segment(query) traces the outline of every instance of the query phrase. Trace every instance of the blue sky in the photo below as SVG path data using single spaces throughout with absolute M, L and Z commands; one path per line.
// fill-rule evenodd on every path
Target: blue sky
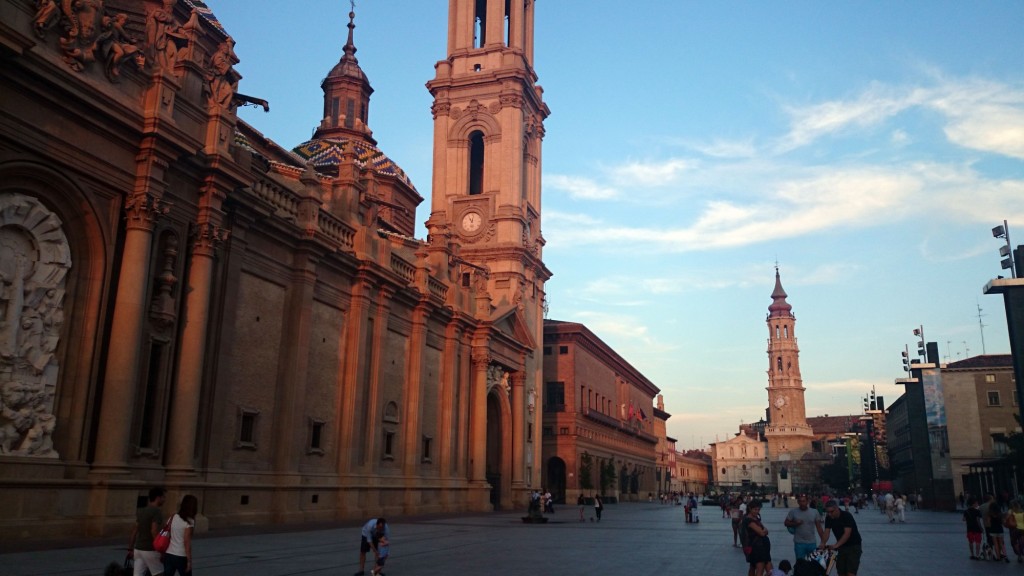
M 1009 352 L 1002 299 L 980 293 L 984 283 L 1002 272 L 991 227 L 1008 219 L 1015 244 L 1024 239 L 1024 1 L 785 2 L 537 0 L 535 64 L 550 109 L 543 149 L 543 221 L 546 263 L 555 275 L 547 285 L 551 319 L 582 322 L 661 388 L 670 414 L 669 432 L 686 449 L 730 436 L 741 422 L 757 421 L 767 407 L 767 313 L 777 260 L 794 313 L 809 415 L 856 413 L 871 386 L 890 403 L 902 392 L 892 381 L 903 374 L 899 355 L 919 324 L 951 362 L 983 352 L 979 305 L 987 353 Z M 290 148 L 309 138 L 322 112 L 321 80 L 342 55 L 349 4 L 341 1 L 212 0 L 209 4 L 237 43 L 242 92 L 270 100 L 271 112 L 245 108 L 240 116 L 280 144 Z M 356 4 L 356 54 L 374 89 L 368 122 L 382 150 L 406 170 L 424 197 L 430 198 L 432 139 L 431 98 L 424 86 L 446 54 L 447 3 L 442 0 L 364 0 Z M 429 198 L 417 214 L 421 227 L 429 209 Z

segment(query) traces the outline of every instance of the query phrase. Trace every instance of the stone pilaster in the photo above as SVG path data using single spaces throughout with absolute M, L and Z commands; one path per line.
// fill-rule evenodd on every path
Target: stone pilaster
M 139 375 L 140 348 L 143 339 L 147 308 L 149 299 L 147 295 L 149 260 L 153 239 L 154 222 L 159 215 L 166 214 L 169 209 L 156 194 L 146 191 L 133 194 L 126 200 L 125 209 L 127 223 L 116 299 L 110 335 L 114 342 L 109 348 L 100 409 L 94 471 L 124 472 L 132 442 L 130 437 Z
M 177 380 L 172 398 L 171 419 L 168 435 L 166 466 L 169 475 L 194 475 L 194 458 L 198 415 L 201 397 L 204 362 L 208 344 L 206 336 L 209 320 L 210 300 L 216 248 L 227 238 L 227 232 L 212 221 L 206 214 L 194 230 L 192 249 L 192 260 L 189 273 L 185 321 L 181 341 L 177 372 Z
M 470 408 L 469 416 L 470 470 L 469 480 L 474 483 L 486 483 L 487 424 L 487 398 L 488 368 L 490 361 L 489 351 L 485 348 L 474 348 L 472 355 L 471 387 L 469 396 Z

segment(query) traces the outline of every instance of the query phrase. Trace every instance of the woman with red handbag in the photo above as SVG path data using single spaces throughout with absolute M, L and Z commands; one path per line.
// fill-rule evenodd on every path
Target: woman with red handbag
M 192 548 L 191 544 L 195 521 L 198 510 L 198 502 L 196 497 L 192 495 L 187 495 L 182 499 L 178 512 L 170 519 L 170 544 L 164 556 L 164 576 L 175 576 L 179 573 L 183 576 L 192 576 Z

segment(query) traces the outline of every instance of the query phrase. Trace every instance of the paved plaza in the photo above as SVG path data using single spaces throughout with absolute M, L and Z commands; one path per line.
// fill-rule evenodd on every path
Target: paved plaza
M 501 513 L 448 517 L 392 519 L 392 554 L 385 571 L 389 576 L 538 575 L 585 576 L 610 574 L 634 576 L 655 575 L 743 576 L 747 573 L 740 549 L 732 547 L 731 523 L 715 508 L 701 507 L 699 524 L 684 524 L 683 507 L 646 503 L 607 505 L 602 522 L 591 522 L 592 508 L 586 508 L 587 521 L 579 523 L 577 507 L 558 507 L 546 525 L 523 525 L 519 514 Z M 195 576 L 349 576 L 358 569 L 359 525 L 351 523 L 343 526 L 276 533 L 226 534 L 215 532 L 199 535 L 193 543 Z M 892 525 L 873 508 L 855 516 L 863 536 L 865 551 L 859 575 L 935 574 L 962 575 L 1024 572 L 1024 565 L 970 561 L 960 514 L 924 511 L 908 512 L 907 524 Z M 124 559 L 124 543 L 0 554 L 0 576 L 99 576 L 108 562 Z M 761 513 L 772 539 L 773 560 L 793 559 L 792 538 L 781 523 L 788 509 L 765 507 Z M 372 553 L 367 562 L 367 574 L 372 561 Z

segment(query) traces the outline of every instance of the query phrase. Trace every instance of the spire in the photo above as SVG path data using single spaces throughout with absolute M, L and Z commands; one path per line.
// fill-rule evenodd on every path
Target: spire
M 344 47 L 344 56 L 342 57 L 342 61 L 350 60 L 357 64 L 358 62 L 355 57 L 356 49 L 353 38 L 355 25 L 354 24 L 354 2 L 351 2 L 351 9 L 349 13 L 348 34 L 347 41 Z
M 787 295 L 782 286 L 778 266 L 776 266 L 775 285 L 774 289 L 771 295 L 773 302 L 769 307 L 769 317 L 788 317 L 792 316 L 792 306 L 786 301 Z
M 324 116 L 314 136 L 315 139 L 328 138 L 352 138 L 376 144 L 368 125 L 368 113 L 370 96 L 373 90 L 355 55 L 357 50 L 354 44 L 354 1 L 349 16 L 347 39 L 340 60 L 330 71 L 321 84 L 324 94 Z

